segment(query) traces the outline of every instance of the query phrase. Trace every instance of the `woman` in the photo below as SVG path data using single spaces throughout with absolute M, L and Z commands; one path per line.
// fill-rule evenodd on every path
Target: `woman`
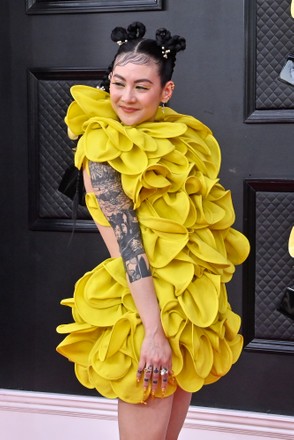
M 164 106 L 171 98 L 174 88 L 172 77 L 177 52 L 185 49 L 185 40 L 162 29 L 157 31 L 155 40 L 144 38 L 145 26 L 136 22 L 125 29 L 115 27 L 111 38 L 120 45 L 103 86 L 103 90 L 84 86 L 74 86 L 71 91 L 75 101 L 70 106 L 66 117 L 70 138 L 79 138 L 75 158 L 76 168 L 83 168 L 87 206 L 109 250 L 110 258 L 83 276 L 76 284 L 74 298 L 62 302 L 71 307 L 75 322 L 58 328 L 59 333 L 70 333 L 56 349 L 75 364 L 75 372 L 80 382 L 88 388 L 95 388 L 104 396 L 118 399 L 120 439 L 177 439 L 188 409 L 192 393 L 224 376 L 239 357 L 242 347 L 242 337 L 238 333 L 241 319 L 232 312 L 227 299 L 225 285 L 231 278 L 236 264 L 240 264 L 248 255 L 249 247 L 246 238 L 230 227 L 235 219 L 229 191 L 225 191 L 218 181 L 220 154 L 218 144 L 207 127 L 193 117 L 179 114 Z

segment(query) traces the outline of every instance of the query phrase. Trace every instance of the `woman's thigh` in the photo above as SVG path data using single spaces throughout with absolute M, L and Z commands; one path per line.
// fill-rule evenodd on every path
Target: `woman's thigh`
M 147 404 L 129 404 L 119 400 L 118 407 L 118 416 L 120 436 L 120 440 L 176 440 L 184 423 L 191 399 L 191 393 L 188 393 L 179 388 L 173 395 L 163 399 L 155 398 L 148 399 Z
M 174 395 L 172 407 L 166 436 L 164 440 L 174 440 L 178 439 L 178 436 L 181 430 L 184 423 L 191 400 L 192 394 L 185 391 L 178 387 Z
M 118 407 L 118 418 L 119 424 L 120 440 L 161 440 L 165 439 L 172 410 L 173 401 L 174 395 L 162 399 L 158 398 L 149 398 L 146 405 L 142 404 L 129 404 L 119 400 Z

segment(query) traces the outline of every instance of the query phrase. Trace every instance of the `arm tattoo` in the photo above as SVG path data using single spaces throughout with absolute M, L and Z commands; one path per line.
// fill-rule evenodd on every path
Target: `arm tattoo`
M 92 185 L 100 207 L 113 229 L 115 234 L 130 282 L 146 277 L 150 276 L 150 272 L 147 260 L 144 256 L 145 252 L 142 242 L 141 233 L 136 214 L 132 206 L 131 200 L 127 197 L 122 188 L 119 173 L 113 169 L 110 165 L 103 163 L 90 162 L 89 166 Z

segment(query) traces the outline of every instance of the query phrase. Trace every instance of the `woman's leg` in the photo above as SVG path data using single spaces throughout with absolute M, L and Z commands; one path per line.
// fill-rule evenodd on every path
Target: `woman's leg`
M 130 404 L 119 400 L 118 405 L 118 420 L 119 424 L 120 440 L 165 440 L 172 409 L 174 395 L 162 399 L 158 398 L 153 399 L 149 398 L 146 405 L 142 404 Z
M 164 440 L 177 440 L 180 432 L 184 423 L 187 413 L 191 400 L 192 394 L 185 391 L 178 387 L 174 395 L 171 413 L 166 436 Z
M 192 394 L 184 391 L 179 387 L 172 396 L 161 399 L 157 398 L 148 400 L 147 405 L 141 404 L 129 404 L 119 400 L 118 407 L 118 418 L 119 424 L 120 440 L 177 440 L 186 417 L 187 412 L 190 404 Z

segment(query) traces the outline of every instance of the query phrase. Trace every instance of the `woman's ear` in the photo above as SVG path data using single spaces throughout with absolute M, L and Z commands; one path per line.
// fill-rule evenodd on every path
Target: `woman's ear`
M 175 85 L 173 81 L 168 81 L 165 85 L 162 92 L 162 97 L 161 101 L 162 103 L 166 103 L 171 99 Z

